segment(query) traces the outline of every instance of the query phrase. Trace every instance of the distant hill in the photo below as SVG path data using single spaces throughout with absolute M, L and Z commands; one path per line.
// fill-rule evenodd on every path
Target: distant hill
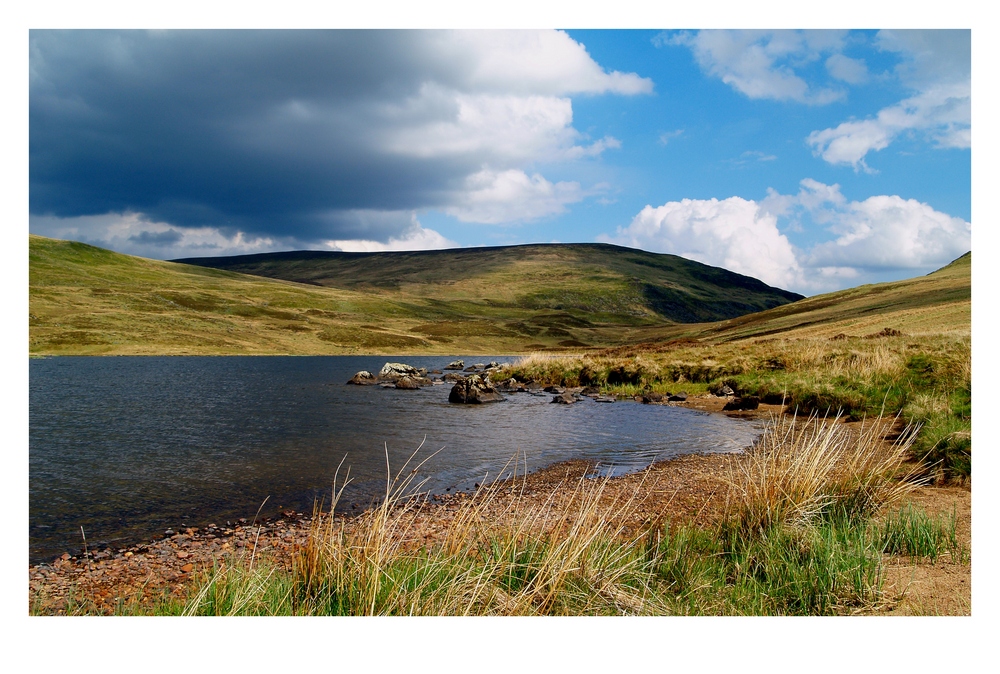
M 183 263 L 321 286 L 404 297 L 422 297 L 442 300 L 471 299 L 510 309 L 549 310 L 609 315 L 644 316 L 679 323 L 705 322 L 740 316 L 802 299 L 803 295 L 771 287 L 756 279 L 672 255 L 659 254 L 607 244 L 534 244 L 527 245 L 404 252 L 360 253 L 305 251 L 173 260 Z
M 801 296 L 769 287 L 757 280 L 675 257 L 604 245 L 526 246 L 412 253 L 292 253 L 195 260 L 190 264 L 135 258 L 85 244 L 30 235 L 29 240 L 29 351 L 34 354 L 323 354 L 378 353 L 503 354 L 541 350 L 596 349 L 641 341 L 648 331 L 689 325 L 685 321 L 709 321 L 785 304 Z
M 638 344 L 662 345 L 683 338 L 712 342 L 778 337 L 866 336 L 887 327 L 910 334 L 970 333 L 971 327 L 971 253 L 928 275 L 897 282 L 868 285 L 790 302 L 796 295 L 769 287 L 754 279 L 673 257 L 604 245 L 526 246 L 417 253 L 331 254 L 292 253 L 224 258 L 235 267 L 295 271 L 300 280 L 279 280 L 206 266 L 151 260 L 120 254 L 86 244 L 29 236 L 29 337 L 31 354 L 511 354 L 535 351 L 582 351 Z M 710 311 L 729 312 L 756 304 L 772 305 L 762 311 L 713 321 L 685 323 Z

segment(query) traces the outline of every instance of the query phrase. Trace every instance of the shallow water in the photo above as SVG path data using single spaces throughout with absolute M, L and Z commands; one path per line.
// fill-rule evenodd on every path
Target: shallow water
M 435 493 L 467 489 L 498 474 L 516 453 L 526 458 L 529 471 L 577 457 L 601 462 L 604 471 L 621 474 L 682 453 L 735 451 L 750 444 L 761 429 L 747 422 L 680 408 L 624 402 L 604 404 L 586 400 L 571 406 L 551 404 L 551 395 L 508 394 L 505 402 L 476 406 L 448 404 L 449 385 L 411 391 L 344 385 L 357 370 L 378 371 L 387 359 L 438 370 L 456 357 L 66 357 L 30 360 L 29 529 L 31 562 L 82 548 L 82 526 L 89 546 L 120 546 L 150 539 L 169 527 L 196 526 L 254 517 L 263 502 L 264 516 L 289 508 L 309 513 L 316 498 L 328 502 L 339 465 L 341 482 L 349 469 L 351 479 L 339 508 L 363 507 L 386 488 L 387 460 L 394 475 L 421 444 L 423 488 Z M 488 362 L 491 357 L 465 357 L 466 364 Z

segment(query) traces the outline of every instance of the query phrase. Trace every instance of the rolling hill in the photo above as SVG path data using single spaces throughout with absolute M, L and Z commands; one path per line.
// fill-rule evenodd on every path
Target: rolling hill
M 346 254 L 290 253 L 195 260 L 190 264 L 136 258 L 76 242 L 63 241 L 29 236 L 30 352 L 34 354 L 278 354 L 393 353 L 514 353 L 534 350 L 598 348 L 639 341 L 646 330 L 697 321 L 712 321 L 785 304 L 801 296 L 770 287 L 754 279 L 679 258 L 605 245 L 525 246 L 412 253 Z

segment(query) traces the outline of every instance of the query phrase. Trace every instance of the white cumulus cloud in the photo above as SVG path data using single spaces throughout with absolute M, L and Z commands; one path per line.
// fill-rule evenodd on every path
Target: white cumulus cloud
M 565 212 L 567 204 L 578 202 L 587 195 L 577 182 L 561 182 L 553 183 L 536 173 L 530 176 L 523 171 L 516 169 L 497 171 L 484 169 L 467 178 L 463 187 L 452 199 L 452 205 L 446 208 L 445 212 L 464 222 L 499 224 L 532 220 Z
M 695 200 L 689 199 L 666 203 L 658 207 L 646 206 L 627 227 L 617 229 L 616 236 L 602 236 L 599 240 L 657 252 L 673 254 L 757 278 L 770 285 L 787 288 L 801 286 L 802 278 L 795 252 L 787 237 L 778 230 L 777 217 L 763 209 L 757 202 L 734 196 L 726 199 Z
M 861 201 L 850 201 L 840 192 L 840 187 L 805 178 L 797 194 L 784 195 L 772 190 L 759 202 L 738 197 L 704 200 L 685 199 L 643 208 L 627 227 L 619 227 L 614 236 L 600 236 L 597 240 L 676 255 L 758 278 L 771 285 L 807 293 L 822 292 L 876 279 L 878 273 L 890 270 L 910 270 L 914 275 L 938 269 L 971 249 L 971 223 L 936 210 L 927 204 L 895 195 L 875 195 Z M 820 235 L 820 240 L 803 250 L 791 244 L 784 231 L 801 231 L 803 222 Z
M 895 71 L 901 82 L 916 94 L 881 110 L 872 117 L 861 120 L 849 120 L 835 127 L 812 132 L 807 139 L 816 154 L 829 163 L 851 165 L 857 170 L 869 170 L 864 158 L 870 153 L 884 149 L 903 133 L 912 132 L 921 134 L 939 148 L 967 148 L 971 146 L 971 52 L 969 31 L 932 30 L 928 31 L 880 31 L 877 41 L 881 49 L 898 53 L 902 61 Z
M 347 240 L 332 240 L 325 242 L 326 246 L 334 250 L 349 252 L 372 252 L 425 250 L 455 248 L 460 246 L 455 242 L 451 241 L 433 229 L 423 228 L 413 213 L 411 227 L 396 236 L 392 236 L 385 242 L 361 239 Z
M 843 200 L 817 205 L 814 210 L 824 212 L 830 224 L 829 231 L 836 235 L 835 239 L 815 245 L 806 256 L 805 264 L 811 268 L 846 267 L 865 270 L 938 268 L 971 250 L 971 224 L 959 218 L 937 211 L 927 204 L 893 195 L 877 195 L 861 201 L 847 202 Z

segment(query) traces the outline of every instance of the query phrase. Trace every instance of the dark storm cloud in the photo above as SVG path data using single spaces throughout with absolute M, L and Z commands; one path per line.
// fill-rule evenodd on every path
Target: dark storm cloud
M 437 51 L 420 46 L 434 35 L 404 31 L 32 31 L 30 38 L 30 206 L 32 214 L 65 217 L 130 211 L 179 226 L 209 226 L 255 234 L 277 233 L 305 240 L 331 238 L 382 238 L 399 229 L 352 212 L 368 209 L 393 211 L 439 205 L 443 194 L 490 157 L 483 155 L 404 156 L 385 149 L 384 137 L 393 126 L 392 107 L 417 95 L 427 81 L 460 87 L 468 75 Z M 442 110 L 408 111 L 406 123 L 419 123 L 419 115 L 441 116 Z

